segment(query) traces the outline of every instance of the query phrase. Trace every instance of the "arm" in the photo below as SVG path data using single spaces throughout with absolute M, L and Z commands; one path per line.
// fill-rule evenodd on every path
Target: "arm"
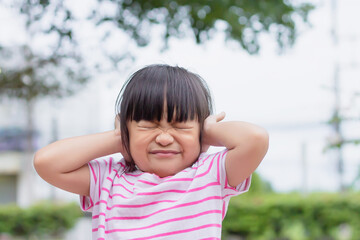
M 34 158 L 34 166 L 39 175 L 46 181 L 51 184 L 64 190 L 75 193 L 87 196 L 89 195 L 90 181 L 90 172 L 87 163 L 92 160 L 99 157 L 115 153 L 122 152 L 122 145 L 119 131 L 108 131 L 106 132 L 100 133 L 65 139 L 55 142 L 37 151 Z
M 267 132 L 262 128 L 252 124 L 238 121 L 230 122 L 219 122 L 225 117 L 225 113 L 221 113 L 219 114 L 210 116 L 205 120 L 203 142 L 206 144 L 214 146 L 224 146 L 229 150 L 226 157 L 225 166 L 228 182 L 231 186 L 235 187 L 246 179 L 258 166 L 267 152 L 269 139 Z

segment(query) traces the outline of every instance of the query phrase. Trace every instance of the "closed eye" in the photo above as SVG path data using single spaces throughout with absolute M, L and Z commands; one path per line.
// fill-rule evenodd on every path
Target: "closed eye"
M 139 128 L 148 129 L 154 129 L 158 126 L 146 125 L 138 125 Z
M 154 129 L 157 127 L 153 126 L 138 126 L 139 128 L 144 129 Z
M 184 130 L 189 130 L 193 128 L 188 127 L 174 127 L 175 129 Z
M 141 120 L 137 125 L 139 128 L 146 129 L 152 129 L 157 128 L 157 124 L 153 123 L 153 122 Z
M 193 126 L 188 125 L 184 124 L 176 124 L 173 126 L 175 129 L 184 130 L 188 130 L 193 129 Z

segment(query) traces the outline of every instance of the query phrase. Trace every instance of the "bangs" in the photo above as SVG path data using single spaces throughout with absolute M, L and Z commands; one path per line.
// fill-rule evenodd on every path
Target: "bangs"
M 154 121 L 160 121 L 165 115 L 168 122 L 180 122 L 197 119 L 200 122 L 204 121 L 206 117 L 210 115 L 211 111 L 211 102 L 210 95 L 202 79 L 198 76 L 182 68 L 176 67 L 172 67 L 165 65 L 156 65 L 156 67 L 152 66 L 143 69 L 131 76 L 124 89 L 122 89 L 122 95 L 118 102 L 121 101 L 120 113 L 122 119 L 126 121 L 132 120 L 137 121 L 143 120 Z
M 175 72 L 173 79 L 168 79 L 166 87 L 166 92 L 167 116 L 168 122 L 174 121 L 181 122 L 188 120 L 192 120 L 196 119 L 200 122 L 210 115 L 211 103 L 204 93 L 207 93 L 207 89 L 204 88 L 199 77 L 191 74 L 187 74 Z

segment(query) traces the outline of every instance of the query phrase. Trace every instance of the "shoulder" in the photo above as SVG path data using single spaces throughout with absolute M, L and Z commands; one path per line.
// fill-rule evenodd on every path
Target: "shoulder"
M 89 167 L 92 172 L 108 172 L 109 175 L 113 171 L 118 171 L 126 168 L 126 164 L 125 159 L 120 155 L 122 154 L 113 154 L 111 155 L 105 156 L 98 158 L 95 159 L 89 162 Z
M 214 176 L 218 176 L 218 173 L 221 169 L 223 165 L 224 160 L 228 151 L 227 149 L 221 148 L 217 150 L 219 151 L 205 152 L 207 153 L 201 153 L 198 159 L 195 164 L 191 167 L 198 170 L 198 172 L 203 172 Z
M 217 151 L 215 151 L 208 153 L 201 153 L 199 157 L 197 162 L 200 164 L 205 163 L 210 163 L 216 161 L 220 161 L 224 159 L 225 159 L 226 155 L 228 151 L 228 149 L 224 148 L 222 148 Z

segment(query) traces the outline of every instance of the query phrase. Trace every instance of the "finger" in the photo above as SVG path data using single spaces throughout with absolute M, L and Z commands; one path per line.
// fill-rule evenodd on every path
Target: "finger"
M 225 112 L 222 112 L 216 115 L 216 122 L 222 121 L 225 117 L 226 113 L 225 115 Z

